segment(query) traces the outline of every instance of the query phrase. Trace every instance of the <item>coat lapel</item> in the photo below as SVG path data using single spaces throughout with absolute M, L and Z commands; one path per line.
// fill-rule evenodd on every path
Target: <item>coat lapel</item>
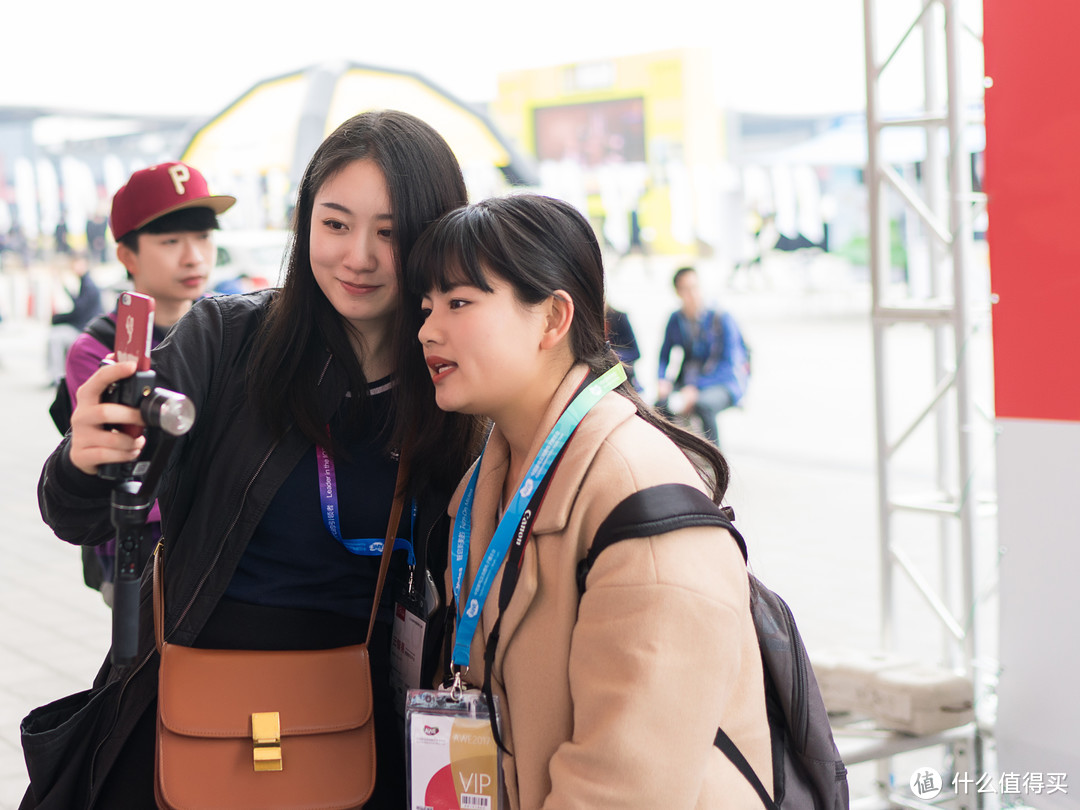
M 634 405 L 620 395 L 612 393 L 602 399 L 584 419 L 571 439 L 552 479 L 541 509 L 535 519 L 530 542 L 525 546 L 518 581 L 511 601 L 502 617 L 499 642 L 494 660 L 495 674 L 499 673 L 509 642 L 530 608 L 537 591 L 539 576 L 535 537 L 558 532 L 566 527 L 578 490 L 595 454 L 612 428 L 613 421 L 609 415 L 598 419 L 589 419 L 593 413 L 613 412 L 630 419 L 635 413 Z M 495 530 L 503 482 L 509 465 L 509 450 L 506 442 L 496 426 L 489 438 L 481 463 L 473 505 L 472 526 L 467 574 L 462 590 L 467 593 Z M 572 368 L 553 397 L 551 405 L 538 426 L 530 457 L 534 459 L 546 437 L 573 396 L 587 370 L 583 364 Z M 498 595 L 505 566 L 504 561 L 482 610 L 482 620 L 471 644 L 471 667 L 481 666 L 486 641 L 499 614 Z M 460 486 L 450 508 L 455 515 L 465 486 Z

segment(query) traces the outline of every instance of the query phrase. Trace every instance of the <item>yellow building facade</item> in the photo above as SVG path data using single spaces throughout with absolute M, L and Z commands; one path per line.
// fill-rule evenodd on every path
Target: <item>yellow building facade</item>
M 724 188 L 724 136 L 720 110 L 715 97 L 711 57 L 706 50 L 682 49 L 502 73 L 490 115 L 502 133 L 523 152 L 536 158 L 541 190 L 574 203 L 588 213 L 609 246 L 622 254 L 636 249 L 667 254 L 693 254 L 710 250 L 723 233 L 721 211 Z

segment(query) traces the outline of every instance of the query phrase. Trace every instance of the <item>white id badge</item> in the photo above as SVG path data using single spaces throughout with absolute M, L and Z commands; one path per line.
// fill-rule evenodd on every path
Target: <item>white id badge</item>
M 406 712 L 408 779 L 408 809 L 414 810 L 502 810 L 501 754 L 495 743 L 486 701 L 478 690 L 470 690 L 455 698 L 449 690 L 409 690 Z
M 395 616 L 393 624 L 390 663 L 390 681 L 394 696 L 394 703 L 399 715 L 403 716 L 408 690 L 420 688 L 423 647 L 427 621 L 399 599 L 395 605 Z

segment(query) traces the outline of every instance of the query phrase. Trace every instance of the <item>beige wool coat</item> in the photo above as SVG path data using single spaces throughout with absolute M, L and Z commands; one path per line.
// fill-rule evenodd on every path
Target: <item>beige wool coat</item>
M 704 487 L 688 459 L 663 434 L 636 416 L 632 403 L 612 391 L 585 416 L 554 475 L 524 551 L 519 582 L 503 618 L 491 685 L 501 704 L 504 742 L 513 755 L 503 759 L 506 796 L 513 810 L 587 808 L 600 809 L 761 808 L 760 798 L 712 742 L 722 725 L 771 791 L 771 761 L 760 655 L 749 610 L 748 579 L 742 555 L 729 533 L 716 527 L 684 529 L 662 535 L 618 542 L 598 557 L 580 604 L 575 571 L 600 523 L 620 501 L 638 489 L 672 481 Z M 467 594 L 497 523 L 501 489 L 510 458 L 507 444 L 496 427 L 483 454 L 473 506 L 471 543 L 462 594 Z M 470 685 L 481 686 L 484 678 L 484 645 L 498 614 L 499 572 L 471 643 Z M 584 365 L 570 371 L 535 434 L 534 455 L 586 373 Z M 464 481 L 449 506 L 455 515 L 464 489 Z

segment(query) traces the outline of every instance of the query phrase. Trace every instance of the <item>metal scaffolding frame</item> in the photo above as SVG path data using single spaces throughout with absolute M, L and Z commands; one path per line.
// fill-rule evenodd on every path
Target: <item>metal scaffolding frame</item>
M 882 60 L 878 51 L 879 8 L 891 0 L 864 0 L 868 157 L 865 180 L 868 196 L 875 389 L 882 646 L 891 651 L 896 645 L 896 581 L 904 574 L 937 618 L 942 637 L 942 663 L 976 680 L 976 623 L 972 614 L 976 601 L 975 527 L 982 511 L 974 492 L 973 431 L 979 415 L 972 399 L 970 371 L 966 350 L 973 329 L 988 311 L 989 301 L 978 301 L 969 274 L 974 254 L 973 217 L 986 200 L 973 192 L 970 155 L 964 144 L 964 132 L 972 122 L 961 94 L 960 39 L 972 33 L 960 19 L 959 0 L 921 0 L 921 10 Z M 886 342 L 891 329 L 919 323 L 931 330 L 935 388 L 924 408 L 895 435 L 891 435 Z M 903 212 L 926 233 L 929 278 L 922 290 L 892 282 L 889 200 L 900 200 Z M 899 116 L 888 113 L 883 80 L 902 49 L 916 47 L 922 39 L 925 106 L 920 112 Z M 880 746 L 855 761 L 878 760 L 881 792 L 891 806 L 925 806 L 889 792 L 889 758 L 901 751 L 948 743 L 955 758 L 971 756 L 981 765 L 978 724 L 973 724 L 949 735 L 909 740 L 904 746 Z M 934 430 L 936 484 L 928 496 L 901 495 L 894 471 L 896 456 L 922 426 Z M 926 573 L 899 546 L 895 521 L 901 513 L 929 515 L 937 524 L 937 570 Z M 899 126 L 925 131 L 926 151 L 918 179 L 891 166 L 883 149 L 883 133 Z M 975 802 L 974 797 L 958 797 L 960 808 Z

